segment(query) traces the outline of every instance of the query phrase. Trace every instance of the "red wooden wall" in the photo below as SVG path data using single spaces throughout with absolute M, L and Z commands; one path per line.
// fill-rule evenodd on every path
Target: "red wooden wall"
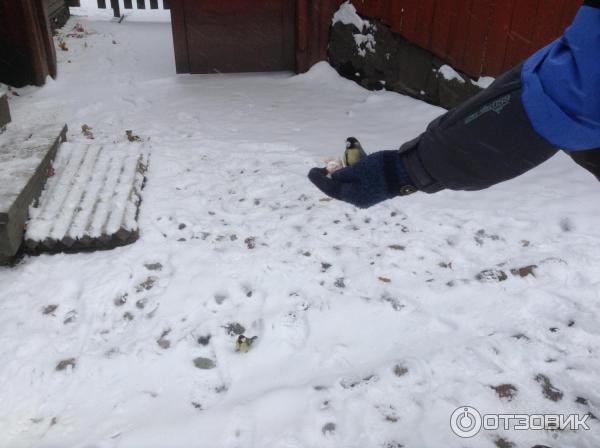
M 583 0 L 352 0 L 353 4 L 361 14 L 380 19 L 392 27 L 393 31 L 401 34 L 410 41 L 431 51 L 461 70 L 472 76 L 488 75 L 495 76 L 512 67 L 560 35 L 571 22 Z M 298 0 L 299 46 L 298 69 L 303 70 L 307 64 L 324 58 L 327 44 L 323 42 L 324 29 L 328 29 L 333 12 L 344 0 Z M 302 54 L 303 47 L 318 46 L 318 50 Z M 302 33 L 309 33 L 308 40 Z M 309 26 L 303 25 L 303 19 Z

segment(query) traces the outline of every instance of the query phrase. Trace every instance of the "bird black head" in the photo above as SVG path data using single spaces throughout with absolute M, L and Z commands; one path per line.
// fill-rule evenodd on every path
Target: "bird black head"
M 355 147 L 356 147 L 360 148 L 361 146 L 360 142 L 355 138 L 353 137 L 348 137 L 346 140 L 346 148 L 349 149 Z

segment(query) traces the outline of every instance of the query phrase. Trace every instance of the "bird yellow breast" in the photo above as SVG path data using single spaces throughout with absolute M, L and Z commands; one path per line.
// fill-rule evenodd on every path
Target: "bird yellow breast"
M 345 161 L 347 166 L 351 166 L 357 163 L 361 160 L 362 157 L 361 152 L 359 149 L 352 148 L 347 150 L 346 149 L 345 157 Z

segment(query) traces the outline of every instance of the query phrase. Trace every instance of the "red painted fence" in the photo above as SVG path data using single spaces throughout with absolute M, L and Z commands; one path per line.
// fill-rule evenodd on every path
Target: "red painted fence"
M 582 4 L 582 0 L 353 0 L 352 2 L 361 14 L 381 20 L 410 41 L 431 51 L 458 69 L 474 77 L 485 75 L 495 76 L 516 65 L 537 50 L 562 34 Z M 242 51 L 247 59 L 257 59 L 256 70 L 282 69 L 282 63 L 275 64 L 269 53 L 264 51 L 266 41 L 274 53 L 280 46 L 282 55 L 296 54 L 296 59 L 285 57 L 285 68 L 306 71 L 316 62 L 326 59 L 326 54 L 332 17 L 344 0 L 240 0 L 236 3 L 219 0 L 170 0 L 178 72 L 210 72 L 214 68 L 229 71 L 248 70 L 248 64 L 237 63 Z M 237 13 L 234 4 L 245 6 Z M 231 30 L 242 30 L 237 35 Z M 279 19 L 283 26 L 275 25 Z M 296 30 L 295 37 L 293 32 L 294 22 Z
M 401 34 L 410 41 L 433 52 L 459 69 L 474 77 L 485 75 L 495 76 L 516 65 L 534 52 L 562 34 L 565 28 L 570 24 L 583 0 L 360 0 L 353 0 L 353 4 L 361 14 L 379 19 L 390 25 L 393 31 Z M 325 53 L 323 27 L 328 28 L 333 11 L 343 2 L 339 0 L 298 0 L 299 47 L 303 46 L 302 39 L 303 19 L 312 25 L 307 29 L 309 36 L 304 45 L 308 47 L 316 45 L 320 47 L 318 52 L 309 51 L 307 63 L 322 59 Z M 303 69 L 302 48 L 299 48 L 299 68 Z

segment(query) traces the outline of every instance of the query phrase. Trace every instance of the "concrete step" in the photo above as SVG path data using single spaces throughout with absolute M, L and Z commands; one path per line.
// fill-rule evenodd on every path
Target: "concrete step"
M 26 127 L 18 126 L 14 123 L 7 126 L 6 131 L 0 134 L 0 260 L 15 255 L 21 244 L 30 204 L 38 197 L 48 177 L 51 173 L 51 163 L 61 142 L 66 139 L 67 125 L 30 126 Z
M 60 149 L 54 164 L 54 175 L 49 179 L 39 200 L 31 209 L 25 237 L 26 250 L 33 252 L 69 252 L 108 249 L 132 243 L 137 240 L 139 233 L 137 220 L 148 161 L 149 149 L 144 143 L 132 143 L 126 142 L 107 145 L 92 143 L 65 143 Z
M 6 93 L 3 92 L 3 89 L 0 85 L 0 133 L 6 125 L 11 122 L 11 118 L 9 108 L 8 101 Z

